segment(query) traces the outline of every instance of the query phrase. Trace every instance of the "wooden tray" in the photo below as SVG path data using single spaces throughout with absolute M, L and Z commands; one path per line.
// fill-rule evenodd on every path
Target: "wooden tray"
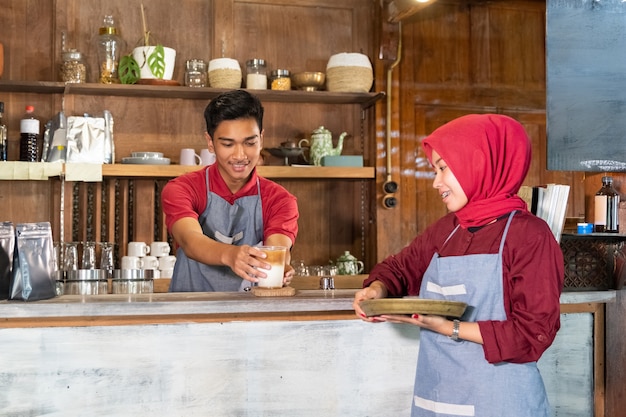
M 367 316 L 386 315 L 390 315 L 421 314 L 430 314 L 456 318 L 461 317 L 467 307 L 466 303 L 460 302 L 440 300 L 421 299 L 416 297 L 408 297 L 404 298 L 390 298 L 365 300 L 360 303 L 361 308 Z

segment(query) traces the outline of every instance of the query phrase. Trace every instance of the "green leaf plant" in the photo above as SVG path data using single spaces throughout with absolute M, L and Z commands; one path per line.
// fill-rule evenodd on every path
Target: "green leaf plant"
M 149 55 L 145 56 L 144 50 L 144 61 L 141 67 L 133 56 L 132 52 L 121 57 L 118 72 L 119 70 L 120 81 L 124 84 L 135 84 L 140 78 L 140 72 L 143 65 L 147 65 L 153 75 L 159 79 L 163 78 L 165 71 L 165 54 L 163 44 L 157 44 Z M 147 28 L 144 7 L 142 2 L 141 7 L 143 30 L 143 46 L 150 47 L 150 32 Z

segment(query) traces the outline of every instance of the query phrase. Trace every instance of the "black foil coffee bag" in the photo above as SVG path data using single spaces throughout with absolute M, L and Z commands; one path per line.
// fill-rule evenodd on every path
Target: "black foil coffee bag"
M 49 222 L 42 222 L 38 223 L 22 223 L 16 225 L 16 243 L 14 252 L 12 277 L 9 296 L 11 300 L 33 301 L 47 299 L 55 297 L 55 274 L 54 270 L 55 262 L 51 226 Z

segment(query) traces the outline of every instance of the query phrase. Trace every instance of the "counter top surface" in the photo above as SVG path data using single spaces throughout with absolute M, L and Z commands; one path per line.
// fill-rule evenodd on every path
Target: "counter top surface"
M 161 293 L 126 295 L 113 294 L 88 296 L 76 295 L 66 295 L 47 300 L 32 302 L 10 301 L 0 301 L 0 318 L 8 319 L 17 318 L 125 316 L 171 316 L 225 314 L 331 312 L 329 311 L 351 312 L 355 289 L 338 289 L 336 290 L 298 290 L 295 296 L 285 297 L 259 297 L 247 292 L 219 293 Z M 561 304 L 601 303 L 612 302 L 616 296 L 616 291 L 582 291 L 562 293 Z

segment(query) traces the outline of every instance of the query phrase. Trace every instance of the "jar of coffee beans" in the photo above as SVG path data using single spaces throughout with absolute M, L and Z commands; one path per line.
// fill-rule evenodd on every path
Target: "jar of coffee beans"
M 62 61 L 60 67 L 60 81 L 67 83 L 83 83 L 87 81 L 87 67 L 82 53 L 74 49 L 71 49 L 62 53 Z

